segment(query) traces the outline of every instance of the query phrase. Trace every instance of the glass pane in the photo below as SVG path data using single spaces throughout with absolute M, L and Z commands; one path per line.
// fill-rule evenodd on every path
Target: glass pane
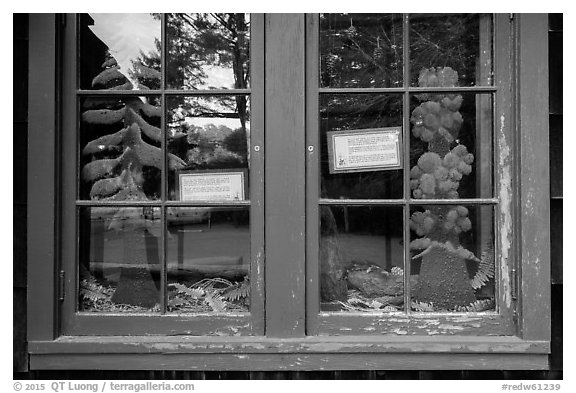
M 320 14 L 320 55 L 321 75 L 320 82 L 322 87 L 365 87 L 401 87 L 403 78 L 403 41 L 402 16 L 398 14 Z
M 412 198 L 419 199 L 492 198 L 493 180 L 493 114 L 492 95 L 486 94 L 462 93 L 464 94 L 418 94 L 411 97 L 411 163 L 410 182 Z
M 494 244 L 494 215 L 492 206 L 454 206 L 434 206 L 414 207 L 411 211 L 410 227 L 411 231 L 411 241 L 410 246 L 412 257 L 411 272 L 417 279 L 411 293 L 412 309 L 419 312 L 446 311 L 463 312 L 475 312 L 495 310 L 495 292 L 494 277 L 495 273 Z
M 168 291 L 168 311 L 180 313 L 231 312 L 248 312 L 250 305 L 250 235 L 249 208 L 229 207 L 221 208 L 195 207 L 193 208 L 168 208 L 167 222 L 168 228 L 167 257 Z
M 397 127 L 402 130 L 402 95 L 391 95 L 350 94 L 348 95 L 321 95 L 320 103 L 321 188 L 320 197 L 332 199 L 393 198 L 403 198 L 403 173 L 401 169 L 374 170 L 360 170 L 330 173 L 335 166 L 335 155 L 330 162 L 329 142 L 330 131 L 380 129 L 390 127 Z M 400 143 L 400 152 L 404 151 Z
M 79 259 L 79 311 L 93 312 L 160 312 L 160 258 L 161 228 L 160 209 L 149 207 L 81 207 L 79 211 L 79 231 L 80 236 Z
M 161 80 L 161 20 L 159 14 L 136 13 L 118 14 L 81 14 L 79 18 L 80 43 L 79 50 L 80 89 L 139 90 L 159 89 Z
M 492 16 L 488 14 L 410 14 L 410 69 L 412 86 L 429 87 L 479 86 L 491 85 L 493 81 L 492 54 Z M 436 73 L 440 68 L 444 71 L 440 74 Z
M 320 209 L 320 242 L 319 246 L 321 295 L 321 311 L 403 311 L 404 275 L 404 251 L 402 243 L 403 235 L 403 207 L 343 206 L 332 206 L 322 205 Z
M 80 199 L 117 201 L 136 200 L 155 200 L 160 198 L 161 172 L 163 154 L 160 148 L 162 137 L 160 127 L 161 119 L 160 96 L 138 97 L 117 97 L 103 96 L 82 98 L 80 104 L 81 113 L 79 158 L 81 171 L 79 175 L 80 187 Z M 183 167 L 184 162 L 174 157 L 170 160 L 169 171 Z
M 167 71 L 166 80 L 168 88 L 177 89 L 241 89 L 249 87 L 250 63 L 250 15 L 241 13 L 215 13 L 205 14 L 196 13 L 192 14 L 167 14 Z
M 199 96 L 197 97 L 168 97 L 167 104 L 168 150 L 174 160 L 185 162 L 184 166 L 174 173 L 169 173 L 169 199 L 197 200 L 202 199 L 217 200 L 248 199 L 248 180 L 250 129 L 249 96 Z M 204 176 L 195 176 L 193 181 L 197 184 L 203 184 L 203 195 L 190 193 L 186 195 L 182 194 L 182 182 L 192 182 L 192 176 L 204 173 Z M 234 191 L 230 196 L 222 190 L 221 186 L 228 186 Z M 239 174 L 233 179 L 223 176 L 227 173 Z M 216 186 L 212 193 L 205 187 Z M 244 173 L 242 184 L 240 184 L 240 173 Z M 238 189 L 243 188 L 244 196 Z

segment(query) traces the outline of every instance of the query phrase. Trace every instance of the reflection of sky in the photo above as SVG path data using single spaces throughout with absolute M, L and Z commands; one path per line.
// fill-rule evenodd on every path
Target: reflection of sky
M 213 124 L 217 126 L 223 125 L 233 130 L 241 127 L 241 123 L 239 118 L 235 117 L 224 118 L 216 117 L 190 116 L 186 116 L 185 121 L 189 124 L 201 127 L 208 124 Z M 191 107 L 195 107 L 195 104 L 199 105 L 209 112 L 222 114 L 231 112 L 236 110 L 223 104 L 221 99 L 214 97 L 200 97 L 188 97 L 186 100 Z M 191 111 L 197 115 L 201 115 L 202 114 L 194 111 Z M 247 128 L 249 128 L 249 119 L 246 123 Z M 247 106 L 250 107 L 250 100 L 248 99 Z
M 151 52 L 157 53 L 155 39 L 160 39 L 161 33 L 161 21 L 154 19 L 152 15 L 146 13 L 126 14 L 122 13 L 110 14 L 89 14 L 94 20 L 94 25 L 90 27 L 95 35 L 106 44 L 120 67 L 120 71 L 131 81 L 135 88 L 139 85 L 131 78 L 128 72 L 132 67 L 132 61 L 138 58 L 141 51 L 147 54 Z M 219 88 L 234 88 L 234 83 L 232 69 L 216 66 L 206 66 L 203 71 L 207 74 L 207 86 Z
M 234 88 L 234 80 L 233 73 L 232 69 L 219 66 L 205 66 L 201 67 L 208 77 L 206 78 L 208 87 L 221 88 Z
M 95 35 L 109 47 L 110 53 L 114 56 L 124 75 L 129 78 L 135 87 L 138 86 L 136 82 L 129 77 L 128 70 L 132 68 L 131 60 L 136 60 L 139 56 L 141 51 L 147 54 L 151 52 L 158 52 L 155 43 L 155 38 L 160 38 L 161 28 L 160 20 L 155 20 L 150 14 L 138 13 L 134 14 L 89 14 L 94 20 L 94 24 L 91 28 Z
M 215 65 L 201 67 L 207 76 L 206 80 L 207 84 L 203 87 L 216 88 L 234 88 L 234 78 L 232 69 L 228 67 L 223 67 Z M 210 13 L 205 17 L 209 23 L 214 24 L 218 26 L 218 22 Z M 199 34 L 188 25 L 184 25 L 184 28 L 187 28 L 189 34 L 194 35 Z M 250 20 L 250 14 L 245 14 L 246 20 L 248 23 Z
M 209 124 L 213 124 L 217 126 L 223 125 L 233 130 L 241 127 L 241 123 L 239 119 L 227 118 L 202 117 L 186 117 L 185 122 L 191 125 L 202 127 Z M 251 124 L 247 120 L 246 124 L 246 128 L 249 129 Z

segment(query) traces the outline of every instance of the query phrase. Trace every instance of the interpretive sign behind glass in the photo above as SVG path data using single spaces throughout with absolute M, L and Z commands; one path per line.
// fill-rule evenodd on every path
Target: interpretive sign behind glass
M 178 174 L 178 182 L 177 184 L 179 199 L 183 201 L 198 201 L 203 200 L 207 201 L 218 200 L 245 200 L 246 191 L 245 188 L 245 180 L 247 171 L 243 170 L 225 170 L 213 171 L 209 170 L 207 171 L 180 171 Z
M 401 127 L 389 127 L 378 129 L 351 130 L 341 131 L 333 131 L 327 132 L 328 142 L 329 168 L 330 173 L 374 171 L 392 169 L 398 169 L 402 167 L 401 148 L 400 150 L 402 130 Z

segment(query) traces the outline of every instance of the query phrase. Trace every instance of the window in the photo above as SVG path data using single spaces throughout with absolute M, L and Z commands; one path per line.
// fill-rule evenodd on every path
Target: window
M 546 33 L 546 19 L 534 14 L 521 23 L 509 15 L 283 14 L 119 14 L 67 16 L 56 30 L 48 17 L 37 16 L 38 26 L 53 32 L 52 36 L 31 35 L 38 49 L 51 40 L 59 45 L 37 52 L 48 57 L 61 76 L 61 88 L 55 81 L 37 85 L 58 95 L 59 110 L 40 109 L 30 134 L 41 135 L 39 125 L 52 117 L 57 127 L 46 132 L 55 139 L 44 147 L 32 141 L 31 153 L 52 155 L 57 165 L 29 165 L 44 194 L 31 196 L 31 215 L 41 223 L 56 219 L 53 229 L 31 229 L 41 240 L 30 249 L 30 348 L 32 368 L 66 367 L 276 369 L 343 368 L 398 368 L 405 364 L 429 368 L 430 354 L 440 361 L 433 368 L 489 367 L 543 368 L 548 350 L 547 237 L 539 228 L 547 220 L 546 175 L 531 159 L 546 150 L 547 136 L 534 131 L 541 105 L 528 91 L 527 74 L 539 88 L 548 82 L 530 67 L 540 67 L 539 34 Z M 541 319 L 527 312 L 535 306 L 542 310 Z M 56 208 L 42 210 L 50 200 Z
M 494 70 L 493 51 L 493 15 L 450 15 L 442 18 L 432 15 L 321 14 L 310 28 L 310 53 L 318 52 L 309 72 L 308 108 L 318 116 L 308 124 L 309 142 L 320 147 L 317 155 L 309 154 L 308 169 L 309 260 L 319 254 L 319 299 L 312 290 L 309 298 L 317 318 L 309 323 L 314 332 L 334 334 L 380 334 L 392 331 L 407 334 L 450 334 L 453 327 L 462 335 L 483 330 L 498 334 L 512 334 L 511 304 L 504 301 L 505 279 L 511 273 L 505 269 L 496 272 L 495 247 L 499 247 L 496 236 L 503 233 L 494 227 L 502 212 L 494 182 L 494 118 L 498 96 L 502 95 L 511 77 L 500 61 Z M 469 325 L 452 326 L 450 321 L 469 311 L 478 312 Z M 434 325 L 427 325 L 425 313 L 436 313 Z
M 262 183 L 257 181 L 263 162 L 257 146 L 263 138 L 261 124 L 262 108 L 255 109 L 252 98 L 262 78 L 257 72 L 263 53 L 251 49 L 254 21 L 249 14 L 85 14 L 78 17 L 76 112 L 69 115 L 78 126 L 66 128 L 64 157 L 78 157 L 77 166 L 66 165 L 64 210 L 77 212 L 65 216 L 63 226 L 67 237 L 79 239 L 63 248 L 64 271 L 69 275 L 63 306 L 63 329 L 68 334 L 94 334 L 175 333 L 178 329 L 189 334 L 261 334 L 263 301 L 261 294 L 251 291 L 251 282 L 262 280 L 253 257 L 262 250 Z

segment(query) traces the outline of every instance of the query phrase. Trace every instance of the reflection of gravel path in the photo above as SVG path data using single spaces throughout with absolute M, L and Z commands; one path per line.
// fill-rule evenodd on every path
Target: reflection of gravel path
M 228 257 L 226 259 L 230 259 L 234 257 L 247 264 L 250 259 L 250 235 L 247 227 L 235 227 L 229 224 L 221 224 L 217 225 L 213 225 L 211 229 L 200 232 L 183 232 L 184 259 L 219 257 Z M 167 250 L 169 260 L 176 260 L 178 249 L 178 234 L 173 231 L 171 239 L 168 239 Z
M 215 257 L 241 257 L 242 264 L 247 264 L 250 256 L 249 231 L 247 227 L 235 227 L 229 224 L 213 225 L 209 231 L 206 226 L 198 226 L 206 231 L 200 232 L 184 232 L 184 258 L 198 261 L 202 258 Z M 386 238 L 382 236 L 365 235 L 345 233 L 339 233 L 337 237 L 340 250 L 344 262 L 356 261 L 361 262 L 367 261 L 386 268 Z M 111 231 L 106 233 L 104 239 L 102 260 L 96 259 L 92 262 L 118 263 L 122 262 L 122 237 L 117 233 Z M 178 250 L 178 231 L 168 232 L 167 246 L 168 262 L 176 263 Z M 391 244 L 392 266 L 403 267 L 403 249 L 400 243 L 401 238 L 391 238 Z M 151 241 L 148 245 L 153 253 L 159 253 L 157 242 Z M 195 226 L 188 226 L 183 229 L 191 229 Z
M 209 230 L 206 223 L 202 225 L 177 227 L 167 233 L 167 251 L 169 262 L 177 261 L 178 242 L 183 241 L 184 258 L 189 260 L 216 257 L 222 257 L 227 261 L 234 257 L 241 261 L 249 261 L 250 249 L 250 236 L 248 228 L 244 226 L 236 227 L 231 224 L 223 224 L 213 225 Z M 121 232 L 107 231 L 103 232 L 99 227 L 100 232 L 93 231 L 91 246 L 91 262 L 118 263 L 123 263 L 123 252 L 124 240 Z M 149 240 L 146 244 L 151 255 L 160 255 L 159 238 L 150 236 Z M 179 240 L 179 232 L 183 228 L 182 237 Z M 200 231 L 193 231 L 194 227 Z
M 386 266 L 386 238 L 382 236 L 363 235 L 340 233 L 337 236 L 340 251 L 344 262 L 348 263 L 352 261 L 363 262 L 367 261 L 385 268 Z M 391 238 L 391 244 L 392 266 L 396 266 L 403 267 L 403 249 L 400 243 L 400 238 Z

